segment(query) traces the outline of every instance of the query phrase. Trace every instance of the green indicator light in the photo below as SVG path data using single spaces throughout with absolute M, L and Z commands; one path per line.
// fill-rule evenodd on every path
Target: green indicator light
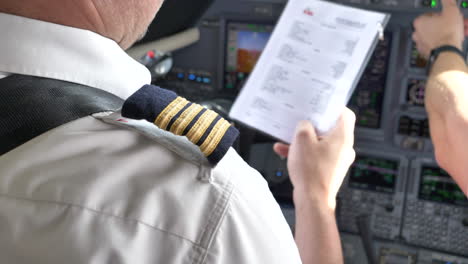
M 464 8 L 468 8 L 468 1 L 462 1 L 461 5 L 463 9 Z
M 437 7 L 437 0 L 432 0 L 431 3 L 431 7 L 433 8 Z

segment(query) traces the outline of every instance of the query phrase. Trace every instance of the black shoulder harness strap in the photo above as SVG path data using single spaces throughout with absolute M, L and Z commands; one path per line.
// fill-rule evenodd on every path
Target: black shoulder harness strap
M 86 86 L 68 82 L 43 78 L 19 75 L 13 75 L 0 80 L 0 155 L 4 154 L 34 138 L 50 130 L 72 121 L 95 113 L 107 111 L 114 111 L 120 109 L 124 101 L 118 97 L 102 90 Z

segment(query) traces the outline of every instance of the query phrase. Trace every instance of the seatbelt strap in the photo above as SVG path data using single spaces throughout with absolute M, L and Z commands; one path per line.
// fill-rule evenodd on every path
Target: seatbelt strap
M 70 122 L 99 112 L 110 111 L 115 111 L 121 108 L 123 103 L 122 99 L 105 91 L 82 85 L 58 80 L 28 76 L 20 75 L 12 75 L 0 80 L 0 156 L 10 151 L 36 137 L 48 131 Z

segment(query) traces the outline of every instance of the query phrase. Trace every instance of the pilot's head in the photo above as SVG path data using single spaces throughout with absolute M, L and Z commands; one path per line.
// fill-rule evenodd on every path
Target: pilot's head
M 116 41 L 121 47 L 125 49 L 129 47 L 136 41 L 144 35 L 149 25 L 162 4 L 163 0 L 0 0 L 0 12 L 8 13 L 69 26 L 90 30 Z

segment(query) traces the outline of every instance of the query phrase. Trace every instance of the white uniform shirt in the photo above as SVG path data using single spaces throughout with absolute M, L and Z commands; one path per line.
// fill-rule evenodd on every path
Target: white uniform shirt
M 278 205 L 273 198 L 264 179 L 244 162 L 234 150 L 230 150 L 214 170 L 196 161 L 196 147 L 183 138 L 170 135 L 142 121 L 131 121 L 146 128 L 152 136 L 144 136 L 141 131 L 111 124 L 95 117 L 87 117 L 69 123 L 48 132 L 0 157 L 0 258 L 2 263 L 219 263 L 227 264 L 258 263 L 300 263 L 300 258 L 291 233 Z M 143 85 L 150 82 L 149 72 L 123 52 L 116 43 L 92 32 L 0 13 L 0 78 L 13 74 L 31 75 L 69 81 L 90 86 L 110 92 L 125 99 Z M 111 121 L 113 116 L 103 115 Z

